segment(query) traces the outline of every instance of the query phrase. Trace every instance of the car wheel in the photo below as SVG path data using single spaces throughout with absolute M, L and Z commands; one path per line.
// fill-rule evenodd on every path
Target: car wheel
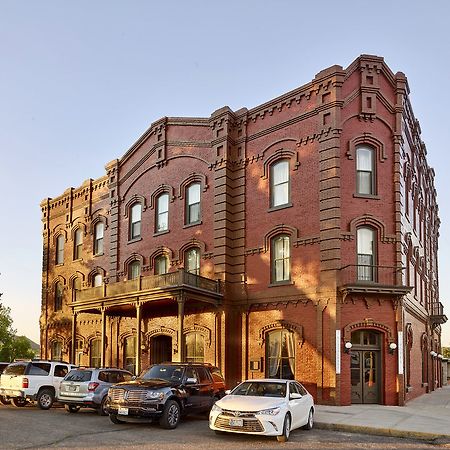
M 277 440 L 280 442 L 287 442 L 289 438 L 291 425 L 291 419 L 289 414 L 286 414 L 284 421 L 283 428 L 283 432 L 281 435 L 277 436 Z
M 40 409 L 46 410 L 50 409 L 53 404 L 54 400 L 54 396 L 53 392 L 49 389 L 43 389 L 38 393 L 37 398 L 37 404 Z
M 302 427 L 307 430 L 311 430 L 313 428 L 314 420 L 314 416 L 313 418 L 314 412 L 312 407 L 309 412 L 308 419 L 307 423 Z
M 118 419 L 116 414 L 110 414 L 109 417 L 112 423 L 117 424 L 123 424 L 124 422 L 122 420 Z
M 174 400 L 168 400 L 165 405 L 162 416 L 160 420 L 160 426 L 166 429 L 172 429 L 176 428 L 180 420 L 180 413 L 181 413 L 179 404 Z
M 9 399 L 6 399 L 6 397 L 0 396 L 0 403 L 4 405 L 9 405 L 11 403 Z
M 65 407 L 66 411 L 68 411 L 70 413 L 76 413 L 80 410 L 80 406 L 74 405 L 70 405 L 66 404 Z
M 97 413 L 102 416 L 104 416 L 108 415 L 108 412 L 106 410 L 106 409 L 108 405 L 108 398 L 105 394 L 104 398 L 103 398 L 99 408 L 97 409 Z
M 12 404 L 16 407 L 23 407 L 25 406 L 27 402 L 24 398 L 20 397 L 15 397 L 11 399 Z

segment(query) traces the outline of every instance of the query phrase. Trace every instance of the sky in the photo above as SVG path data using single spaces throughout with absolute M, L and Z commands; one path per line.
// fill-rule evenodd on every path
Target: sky
M 423 1 L 419 0 L 333 1 L 310 2 L 279 0 L 177 1 L 159 2 L 131 0 L 124 1 L 0 0 L 0 282 L 1 302 L 10 308 L 16 330 L 38 343 L 41 297 L 42 237 L 40 202 L 47 197 L 57 197 L 70 187 L 79 187 L 85 179 L 103 176 L 106 163 L 122 156 L 153 122 L 164 116 L 209 117 L 212 112 L 226 105 L 236 111 L 242 107 L 252 108 L 312 80 L 318 71 L 335 64 L 346 67 L 361 54 L 382 55 L 393 72 L 401 71 L 406 74 L 411 91 L 410 96 L 415 116 L 419 119 L 430 165 L 435 168 L 441 225 L 439 246 L 440 298 L 450 319 L 450 287 L 447 281 L 450 265 L 450 195 L 448 146 L 450 135 L 447 112 L 450 104 L 450 36 L 449 32 L 450 2 L 446 0 Z M 443 345 L 450 346 L 450 324 L 443 326 Z

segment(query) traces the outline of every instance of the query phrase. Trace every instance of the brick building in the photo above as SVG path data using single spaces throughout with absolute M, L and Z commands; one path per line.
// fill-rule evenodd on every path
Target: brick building
M 221 367 L 230 385 L 244 378 L 276 377 L 297 378 L 309 388 L 318 403 L 345 405 L 352 403 L 399 404 L 441 386 L 441 326 L 446 320 L 439 298 L 437 263 L 439 221 L 433 170 L 427 164 L 425 147 L 410 104 L 408 83 L 403 73 L 394 74 L 380 57 L 361 55 L 346 69 L 336 65 L 319 72 L 311 82 L 255 108 L 233 111 L 225 106 L 206 118 L 165 117 L 155 122 L 121 158 L 107 164 L 104 177 L 67 190 L 59 197 L 41 202 L 44 238 L 41 331 L 42 356 L 67 359 L 80 364 L 119 366 L 138 371 L 152 363 L 170 360 L 206 361 Z

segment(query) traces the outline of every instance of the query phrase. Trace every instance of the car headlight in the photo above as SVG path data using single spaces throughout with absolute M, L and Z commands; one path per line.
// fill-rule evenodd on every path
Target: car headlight
M 275 407 L 277 408 L 272 408 L 258 411 L 256 414 L 259 415 L 269 415 L 273 416 L 277 415 L 280 411 L 280 407 Z
M 217 404 L 214 404 L 211 409 L 211 412 L 220 412 L 218 413 L 222 412 L 222 407 L 221 409 L 218 405 L 217 407 Z
M 162 400 L 164 397 L 164 393 L 159 391 L 148 391 L 146 394 L 146 399 L 157 400 Z

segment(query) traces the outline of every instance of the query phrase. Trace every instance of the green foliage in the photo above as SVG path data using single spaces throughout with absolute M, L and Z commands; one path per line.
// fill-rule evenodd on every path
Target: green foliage
M 446 358 L 450 359 L 450 347 L 442 347 L 442 354 L 444 358 Z

